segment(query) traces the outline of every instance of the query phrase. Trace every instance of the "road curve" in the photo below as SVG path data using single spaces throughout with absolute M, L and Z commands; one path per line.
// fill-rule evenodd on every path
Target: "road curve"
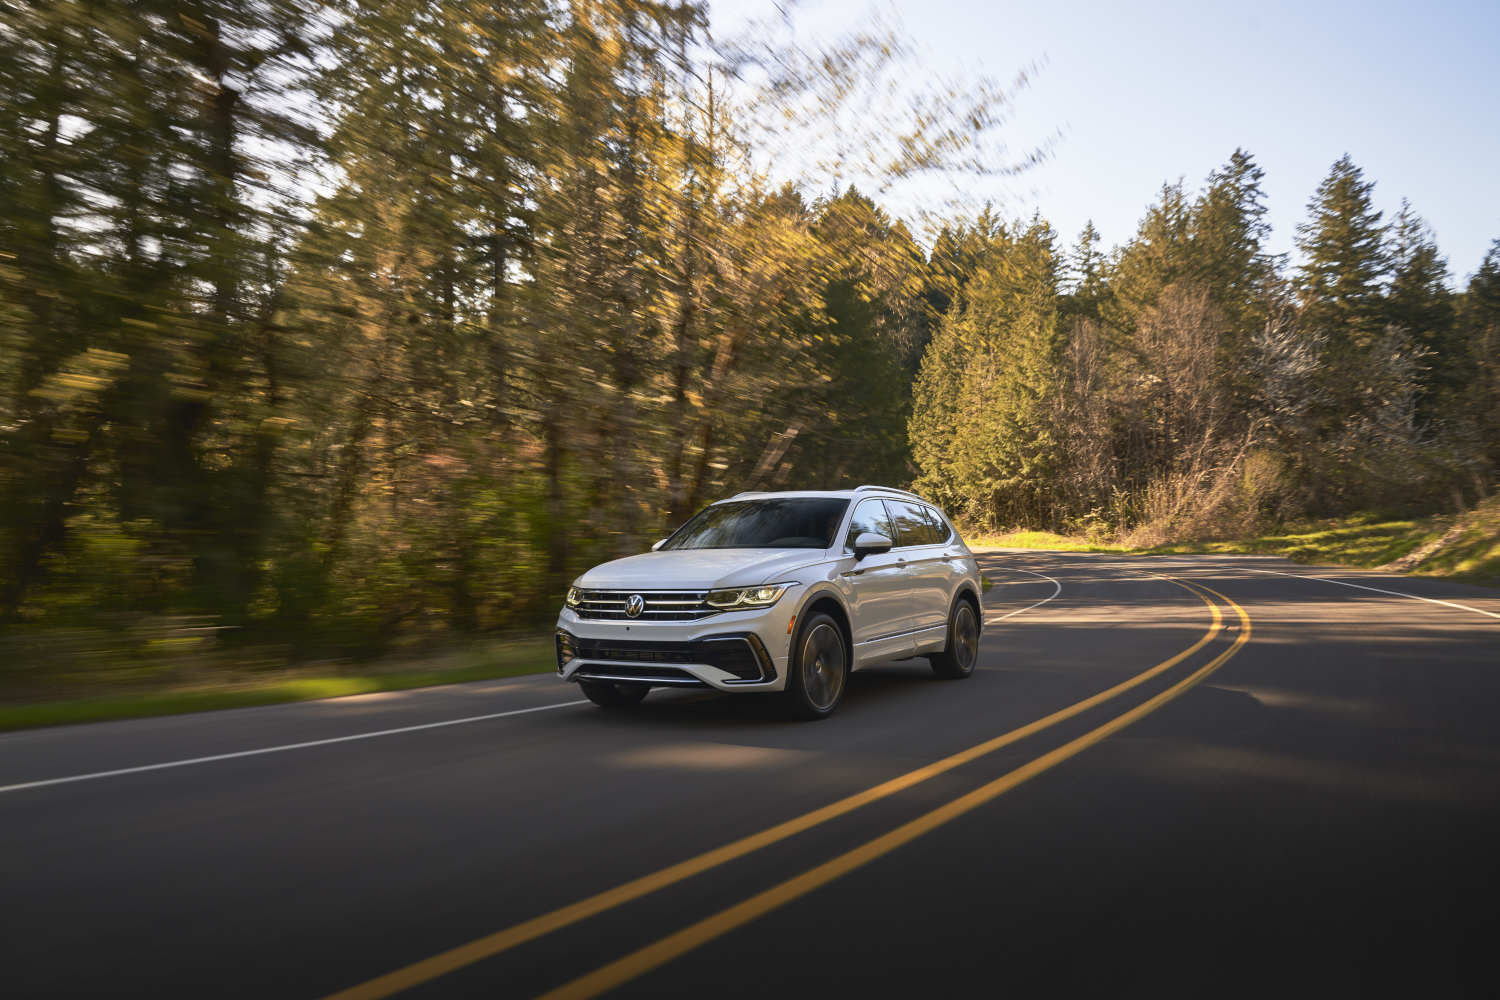
M 1500 822 L 1500 594 L 1450 583 L 1311 568 L 1255 557 L 1141 558 L 998 551 L 980 557 L 991 580 L 979 670 L 966 682 L 940 682 L 917 660 L 855 675 L 837 716 L 818 725 L 783 722 L 764 701 L 659 691 L 634 713 L 602 713 L 547 676 L 320 702 L 0 735 L 0 960 L 7 995 L 330 996 L 741 996 L 863 993 L 872 996 L 1140 989 L 1171 993 L 1488 993 Z

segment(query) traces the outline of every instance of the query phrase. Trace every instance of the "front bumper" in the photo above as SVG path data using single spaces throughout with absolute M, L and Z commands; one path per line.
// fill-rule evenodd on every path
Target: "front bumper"
M 565 608 L 559 617 L 554 639 L 559 675 L 566 680 L 628 681 L 666 687 L 707 687 L 724 691 L 779 690 L 784 687 L 789 640 L 787 634 L 793 616 L 790 600 L 763 611 L 724 613 L 693 622 L 652 622 L 584 619 Z

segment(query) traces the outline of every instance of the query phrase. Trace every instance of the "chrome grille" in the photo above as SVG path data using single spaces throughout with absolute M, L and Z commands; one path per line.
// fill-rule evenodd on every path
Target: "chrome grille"
M 717 610 L 706 603 L 706 591 L 582 590 L 580 603 L 573 609 L 579 617 L 587 619 L 648 621 L 694 621 L 716 614 Z M 625 612 L 627 600 L 634 594 L 638 594 L 645 600 L 645 607 L 638 617 L 631 619 Z

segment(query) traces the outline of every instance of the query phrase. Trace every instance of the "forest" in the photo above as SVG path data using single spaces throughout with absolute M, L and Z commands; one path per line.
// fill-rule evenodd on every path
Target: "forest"
M 1048 151 L 1007 148 L 1008 109 L 1027 81 L 940 80 L 904 95 L 890 115 L 867 112 L 870 91 L 903 76 L 901 39 L 869 29 L 814 50 L 783 38 L 713 39 L 701 5 L 643 0 L 328 0 L 0 0 L 0 632 L 10 671 L 65 670 L 109 649 L 154 656 L 204 641 L 259 650 L 267 663 L 379 653 L 402 641 L 544 628 L 574 574 L 599 560 L 643 550 L 706 503 L 741 490 L 889 483 L 920 490 L 973 530 L 1034 527 L 1140 543 L 1238 534 L 1304 515 L 1462 508 L 1492 491 L 1500 455 L 1500 240 L 1461 283 L 1414 206 L 1378 211 L 1373 180 L 1345 155 L 1310 197 L 1293 256 L 1270 253 L 1262 168 L 1241 148 L 1198 184 L 1166 183 L 1126 244 L 1106 249 L 1091 226 L 1076 237 L 988 208 L 902 221 L 880 204 L 888 185 L 929 173 L 958 179 L 1018 173 Z M 862 159 L 858 185 L 813 166 L 796 179 L 770 168 L 802 134 L 835 131 Z

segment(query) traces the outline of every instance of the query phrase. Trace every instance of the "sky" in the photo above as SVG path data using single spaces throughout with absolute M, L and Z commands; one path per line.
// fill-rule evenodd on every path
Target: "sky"
M 1264 170 L 1273 252 L 1294 252 L 1295 227 L 1305 217 L 1307 203 L 1334 160 L 1347 152 L 1376 185 L 1373 198 L 1389 219 L 1405 197 L 1433 229 L 1456 283 L 1465 283 L 1500 232 L 1500 0 L 1441 0 L 1425 3 L 1155 1 L 1139 3 L 1051 0 L 900 0 L 874 7 L 868 0 L 805 0 L 797 8 L 798 37 L 806 42 L 863 24 L 874 10 L 894 18 L 919 49 L 921 62 L 945 73 L 987 73 L 1007 79 L 1025 64 L 1041 62 L 1041 70 L 1019 97 L 1013 145 L 1030 146 L 1058 134 L 1048 161 L 1017 178 L 974 181 L 974 198 L 995 201 L 1006 215 L 1028 215 L 1037 208 L 1070 243 L 1091 218 L 1107 246 L 1127 241 L 1163 183 L 1183 179 L 1192 191 L 1239 146 L 1250 151 Z M 772 0 L 711 0 L 716 35 L 775 11 Z M 913 184 L 897 200 L 921 201 L 925 191 Z M 905 215 L 912 205 L 891 204 L 894 214 Z

